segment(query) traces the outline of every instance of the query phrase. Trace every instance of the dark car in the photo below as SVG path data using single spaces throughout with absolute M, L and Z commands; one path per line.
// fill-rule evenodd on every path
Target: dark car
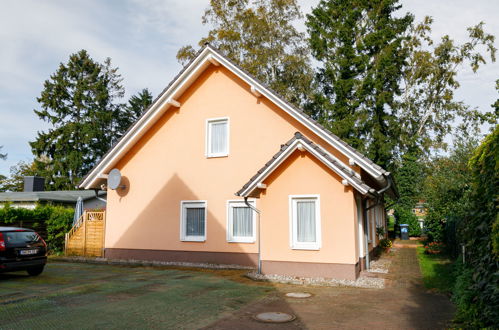
M 8 227 L 0 227 L 0 273 L 6 272 L 26 270 L 31 276 L 35 276 L 41 274 L 47 261 L 47 246 L 44 240 L 33 230 L 24 228 Z

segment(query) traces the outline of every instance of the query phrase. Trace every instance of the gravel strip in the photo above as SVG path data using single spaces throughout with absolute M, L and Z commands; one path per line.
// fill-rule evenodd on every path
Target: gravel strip
M 373 273 L 383 273 L 385 274 L 389 272 L 389 268 L 391 264 L 391 261 L 387 259 L 377 259 L 379 260 L 372 261 L 370 264 L 370 268 L 368 271 L 368 272 Z
M 131 266 L 169 266 L 191 268 L 218 269 L 228 269 L 247 270 L 254 269 L 253 267 L 230 264 L 220 264 L 202 263 L 182 262 L 160 261 L 151 261 L 128 259 L 119 259 L 97 258 L 75 257 L 55 257 L 48 259 L 52 261 L 71 262 L 98 264 L 120 265 Z
M 301 285 L 323 286 L 346 287 L 376 288 L 381 289 L 385 287 L 385 283 L 384 279 L 367 277 L 362 276 L 355 280 L 343 280 L 337 279 L 317 278 L 297 277 L 281 275 L 268 275 L 258 274 L 254 271 L 247 273 L 246 276 L 253 280 L 277 283 Z

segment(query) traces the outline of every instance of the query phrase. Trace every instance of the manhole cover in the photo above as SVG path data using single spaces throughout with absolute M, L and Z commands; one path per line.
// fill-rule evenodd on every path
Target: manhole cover
M 263 312 L 265 313 L 260 313 L 254 316 L 254 318 L 258 321 L 269 323 L 283 323 L 292 321 L 296 318 L 294 315 L 280 312 Z
M 308 298 L 312 296 L 312 294 L 307 292 L 289 292 L 291 293 L 286 293 L 287 298 L 288 297 L 295 298 Z

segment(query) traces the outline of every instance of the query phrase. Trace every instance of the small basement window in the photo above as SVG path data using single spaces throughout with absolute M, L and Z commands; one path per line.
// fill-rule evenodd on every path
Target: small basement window
M 229 118 L 216 118 L 207 120 L 207 127 L 206 129 L 207 133 L 206 142 L 206 157 L 223 157 L 228 156 L 229 152 Z
M 319 195 L 295 195 L 290 197 L 291 239 L 291 249 L 317 250 L 320 249 L 321 243 L 320 205 Z
M 252 243 L 256 241 L 255 234 L 256 219 L 255 212 L 242 201 L 228 201 L 228 220 L 227 229 L 228 233 L 227 238 L 229 242 L 233 242 Z M 249 203 L 254 207 L 254 202 L 250 201 Z
M 206 201 L 181 201 L 181 241 L 195 241 L 200 242 L 206 240 L 206 213 L 207 215 Z

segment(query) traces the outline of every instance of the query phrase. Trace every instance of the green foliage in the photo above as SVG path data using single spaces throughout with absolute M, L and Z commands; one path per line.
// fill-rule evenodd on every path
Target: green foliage
M 354 147 L 365 153 L 378 164 L 387 167 L 393 159 L 395 147 L 398 141 L 399 129 L 398 121 L 394 114 L 397 107 L 396 98 L 401 92 L 399 84 L 406 59 L 409 55 L 403 45 L 407 37 L 406 32 L 413 20 L 413 16 L 409 14 L 398 17 L 394 14 L 400 7 L 397 0 L 322 0 L 307 18 L 306 24 L 309 35 L 309 43 L 314 57 L 321 65 L 317 74 L 317 80 L 320 90 L 310 107 L 312 116 L 327 128 Z
M 28 228 L 36 230 L 42 235 L 46 230 L 47 236 L 43 237 L 47 243 L 49 248 L 53 252 L 62 251 L 64 246 L 64 235 L 71 227 L 74 213 L 73 209 L 60 206 L 44 205 L 37 205 L 34 209 L 30 209 L 13 207 L 9 204 L 7 204 L 2 208 L 0 208 L 0 224 L 9 226 L 22 222 L 31 224 Z
M 498 214 L 494 223 L 492 227 L 492 242 L 494 255 L 499 259 L 499 214 Z
M 435 158 L 428 166 L 428 174 L 425 181 L 424 194 L 426 198 L 428 209 L 428 213 L 425 219 L 425 225 L 429 240 L 440 241 L 446 242 L 449 247 L 453 250 L 452 243 L 447 239 L 446 230 L 447 223 L 452 223 L 453 227 L 463 219 L 466 212 L 471 185 L 472 176 L 467 164 L 477 145 L 476 141 L 467 141 L 457 140 L 455 146 L 448 157 L 444 156 Z
M 493 327 L 499 324 L 499 279 L 497 275 L 499 271 L 499 259 L 494 252 L 494 241 L 498 241 L 494 234 L 494 227 L 497 221 L 497 213 L 499 206 L 499 126 L 496 126 L 493 132 L 487 136 L 483 142 L 477 149 L 469 163 L 472 175 L 471 191 L 464 220 L 460 224 L 459 238 L 466 246 L 466 263 L 465 267 L 472 275 L 462 279 L 461 286 L 455 294 L 460 306 L 458 310 L 457 319 L 466 327 Z
M 64 248 L 65 234 L 70 230 L 74 214 L 74 210 L 70 208 L 58 207 L 51 207 L 51 211 L 49 216 L 46 221 L 47 231 L 47 242 L 52 251 L 61 252 Z
M 419 224 L 417 216 L 413 214 L 411 209 L 403 207 L 397 204 L 394 209 L 395 209 L 394 216 L 395 216 L 396 226 L 400 226 L 400 224 L 409 224 L 409 236 L 416 237 L 421 236 L 421 228 Z
M 459 259 L 456 266 L 456 275 L 455 285 L 453 289 L 453 293 L 452 300 L 456 307 L 456 312 L 455 323 L 466 323 L 471 328 L 481 328 L 480 322 L 477 322 L 479 315 L 478 306 L 472 303 L 476 294 L 472 289 L 473 279 L 473 270 L 463 265 Z
M 458 134 L 468 137 L 479 133 L 479 127 L 485 120 L 493 124 L 497 122 L 495 116 L 491 112 L 483 113 L 454 98 L 454 94 L 460 85 L 457 76 L 462 69 L 468 65 L 475 73 L 481 65 L 486 64 L 485 54 L 488 54 L 493 63 L 496 59 L 496 50 L 494 46 L 495 37 L 485 32 L 483 22 L 468 28 L 468 40 L 462 44 L 457 44 L 447 35 L 443 36 L 438 43 L 430 38 L 432 21 L 431 17 L 427 17 L 418 25 L 411 25 L 405 47 L 409 53 L 402 77 L 401 88 L 404 92 L 400 95 L 398 114 L 400 128 L 400 133 L 398 137 L 400 141 L 399 150 L 403 153 L 417 147 L 423 155 L 427 155 L 432 151 L 446 148 L 445 137 Z M 462 122 L 459 126 L 452 125 L 458 121 Z
M 205 12 L 201 22 L 212 26 L 207 36 L 199 42 L 200 47 L 208 42 L 216 47 L 229 58 L 248 72 L 266 84 L 289 101 L 297 105 L 301 104 L 309 94 L 313 74 L 310 66 L 304 34 L 297 31 L 293 25 L 294 21 L 302 17 L 296 0 L 264 0 L 260 1 L 238 0 L 211 0 L 209 8 Z M 193 58 L 196 54 L 192 46 L 184 46 L 177 52 L 177 59 L 184 64 Z
M 478 132 L 481 124 L 486 121 L 494 125 L 497 119 L 492 113 L 483 113 L 454 98 L 454 92 L 460 86 L 456 76 L 467 65 L 475 72 L 486 62 L 486 53 L 495 62 L 494 36 L 484 32 L 484 22 L 468 28 L 469 39 L 461 45 L 456 43 L 448 36 L 444 36 L 438 43 L 430 38 L 432 19 L 428 17 L 418 24 L 413 23 L 413 15 L 396 13 L 401 7 L 398 0 L 322 0 L 307 18 L 309 41 L 313 56 L 320 64 L 316 78 L 319 90 L 308 108 L 309 113 L 327 128 L 379 164 L 390 169 L 396 169 L 402 154 L 416 154 L 420 157 L 426 157 L 432 153 L 446 148 L 445 137 L 458 134 L 467 137 Z M 461 121 L 459 127 L 453 124 Z
M 24 176 L 37 176 L 46 177 L 47 173 L 46 169 L 40 165 L 45 164 L 41 158 L 38 162 L 34 162 L 28 163 L 23 161 L 19 161 L 16 165 L 10 167 L 10 177 L 6 177 L 0 178 L 0 192 L 10 191 L 11 192 L 16 192 L 23 191 L 24 185 Z M 45 182 L 45 186 L 46 190 L 50 190 L 49 182 Z
M 37 158 L 34 163 L 47 170 L 47 181 L 52 182 L 51 189 L 58 190 L 73 189 L 82 177 L 94 166 L 96 162 L 110 147 L 120 127 L 116 121 L 121 115 L 121 105 L 114 103 L 115 99 L 123 97 L 125 91 L 121 85 L 122 78 L 112 66 L 109 57 L 101 64 L 91 59 L 89 55 L 84 49 L 71 55 L 67 64 L 61 63 L 58 69 L 44 84 L 44 88 L 37 100 L 42 110 L 34 110 L 39 118 L 49 123 L 51 127 L 47 132 L 39 132 L 36 140 L 30 143 L 33 152 L 36 157 L 45 156 L 48 161 L 43 163 Z
M 136 95 L 131 96 L 128 102 L 123 108 L 120 117 L 114 119 L 117 121 L 117 134 L 115 140 L 123 135 L 130 126 L 137 121 L 144 112 L 152 103 L 153 97 L 147 88 L 141 91 Z
M 379 242 L 379 246 L 384 249 L 387 249 L 392 247 L 392 241 L 388 239 L 384 238 L 386 239 L 381 239 Z
M 397 204 L 406 209 L 413 209 L 420 198 L 421 198 L 422 194 L 424 178 L 424 165 L 421 161 L 417 152 L 407 153 L 402 156 L 400 165 L 399 163 L 394 174 L 400 196 L 400 198 L 397 202 Z

